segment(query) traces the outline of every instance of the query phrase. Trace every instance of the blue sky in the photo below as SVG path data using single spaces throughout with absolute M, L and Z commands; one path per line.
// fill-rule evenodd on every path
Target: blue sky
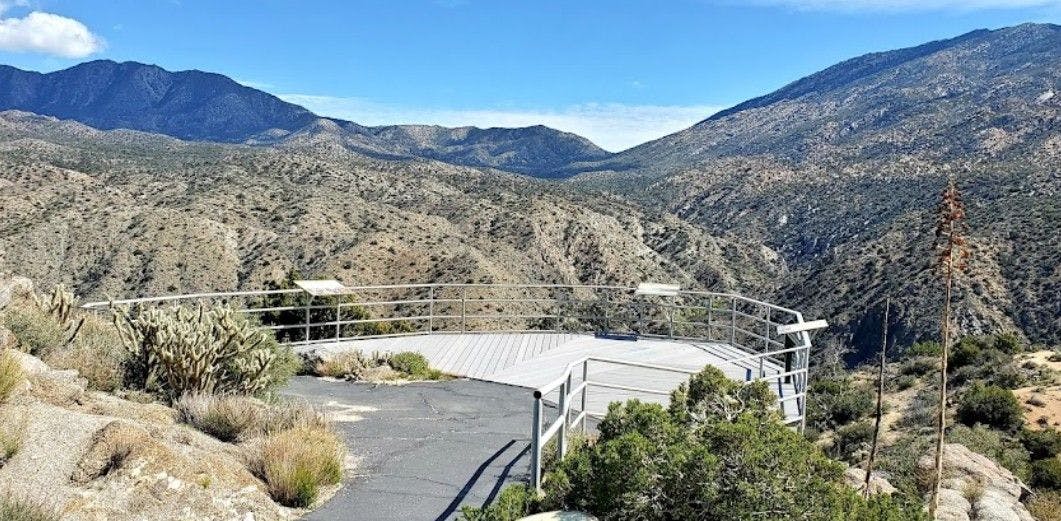
M 152 62 L 171 70 L 198 69 L 219 72 L 322 113 L 372 125 L 398 123 L 492 126 L 522 126 L 540 123 L 585 135 L 607 149 L 619 150 L 691 125 L 719 109 L 771 90 L 849 57 L 955 36 L 976 28 L 994 28 L 1031 21 L 1061 23 L 1061 0 L 532 0 L 438 0 L 288 1 L 110 0 L 104 1 L 0 0 L 0 63 L 47 72 L 95 58 Z

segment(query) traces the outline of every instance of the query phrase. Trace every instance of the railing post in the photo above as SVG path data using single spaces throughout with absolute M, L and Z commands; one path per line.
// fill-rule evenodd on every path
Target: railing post
M 429 318 L 428 327 L 429 333 L 434 332 L 434 312 L 435 286 L 433 285 L 429 287 Z
M 582 374 L 582 382 L 583 384 L 581 394 L 581 406 L 582 422 L 581 426 L 583 435 L 588 434 L 588 429 L 587 425 L 588 421 L 588 415 L 587 408 L 588 402 L 587 398 L 588 388 L 588 368 L 589 360 L 587 359 L 583 361 Z
M 342 298 L 337 296 L 336 310 L 335 339 L 337 342 L 341 337 L 340 332 L 341 324 L 340 326 L 341 318 L 341 308 Z
M 310 340 L 311 309 L 311 304 L 313 299 L 312 295 L 307 293 L 307 297 L 305 309 L 305 317 L 304 336 L 304 340 L 309 343 Z
M 707 340 L 712 340 L 713 329 L 712 322 L 713 299 L 712 295 L 708 297 L 707 313 L 706 324 L 707 332 Z
M 466 299 L 467 287 L 462 285 L 461 290 L 461 332 L 464 333 L 466 332 Z
M 569 414 L 568 413 L 568 393 L 570 388 L 571 376 L 569 371 L 566 382 L 562 383 L 559 388 L 559 401 L 558 405 L 560 417 L 560 425 L 558 433 L 557 448 L 557 453 L 558 461 L 562 461 L 566 453 L 567 447 L 567 431 Z
M 669 332 L 669 336 L 672 340 L 674 337 L 674 322 L 673 317 L 676 304 L 676 296 L 671 296 L 671 303 L 668 312 Z
M 736 335 L 737 303 L 737 300 L 735 296 L 731 298 L 732 302 L 731 325 L 730 345 L 736 348 L 736 343 L 735 339 Z
M 541 425 L 542 403 L 540 391 L 534 390 L 534 404 L 532 412 L 532 420 L 533 424 L 531 446 L 531 483 L 536 491 L 541 492 L 541 461 L 542 457 L 541 436 Z

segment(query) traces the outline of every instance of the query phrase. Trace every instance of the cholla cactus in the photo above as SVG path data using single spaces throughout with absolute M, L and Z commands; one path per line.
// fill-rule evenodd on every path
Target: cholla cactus
M 85 320 L 83 316 L 75 320 L 74 294 L 67 290 L 64 285 L 60 284 L 54 287 L 52 294 L 48 301 L 44 301 L 35 294 L 33 296 L 35 303 L 39 309 L 49 314 L 65 331 L 67 339 L 63 345 L 71 344 L 79 332 Z
M 255 328 L 228 306 L 219 305 L 209 308 L 201 305 L 195 311 L 184 307 L 160 308 L 137 308 L 113 307 L 115 324 L 130 355 L 126 371 L 129 381 L 148 390 L 159 392 L 173 398 L 185 393 L 257 394 L 269 388 L 275 377 L 271 370 L 276 363 L 280 352 L 272 335 Z

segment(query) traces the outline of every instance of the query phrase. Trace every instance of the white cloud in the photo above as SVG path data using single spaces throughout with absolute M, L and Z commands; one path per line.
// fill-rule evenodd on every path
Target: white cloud
M 34 11 L 21 18 L 13 17 L 0 19 L 0 50 L 19 52 L 33 52 L 56 55 L 67 58 L 80 58 L 103 50 L 104 43 L 102 39 L 94 34 L 82 23 L 73 19 L 45 12 Z
M 584 136 L 606 150 L 619 151 L 688 127 L 724 107 L 707 105 L 678 106 L 632 105 L 613 103 L 589 103 L 570 106 L 555 110 L 491 108 L 483 109 L 454 109 L 420 108 L 386 104 L 355 98 L 294 94 L 280 94 L 281 99 L 301 105 L 321 115 L 347 119 L 365 125 L 418 124 L 435 124 L 449 127 L 470 126 L 483 127 L 518 127 L 543 125 Z
M 776 5 L 792 7 L 801 10 L 854 12 L 861 11 L 930 11 L 947 10 L 968 11 L 990 9 L 1012 9 L 1042 7 L 1061 7 L 1061 0 L 753 0 L 753 2 L 762 5 Z

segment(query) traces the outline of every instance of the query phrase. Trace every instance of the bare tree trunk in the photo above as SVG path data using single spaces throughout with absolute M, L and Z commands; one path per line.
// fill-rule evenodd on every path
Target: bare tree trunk
M 939 494 L 943 473 L 943 450 L 945 431 L 947 387 L 947 362 L 949 351 L 952 289 L 954 273 L 954 257 L 952 254 L 948 259 L 948 267 L 946 275 L 946 284 L 944 308 L 942 327 L 942 345 L 939 402 L 939 414 L 937 420 L 935 463 L 935 473 L 929 511 L 930 518 L 934 519 L 939 503 Z M 953 224 L 951 224 L 951 231 L 953 234 Z
M 880 354 L 880 363 L 878 375 L 877 390 L 877 398 L 875 416 L 875 423 L 872 440 L 871 448 L 867 462 L 864 482 L 863 497 L 868 498 L 870 494 L 870 485 L 873 468 L 878 448 L 878 443 L 882 420 L 884 384 L 888 327 L 890 304 L 890 298 L 886 298 L 885 307 L 882 325 L 882 340 Z

